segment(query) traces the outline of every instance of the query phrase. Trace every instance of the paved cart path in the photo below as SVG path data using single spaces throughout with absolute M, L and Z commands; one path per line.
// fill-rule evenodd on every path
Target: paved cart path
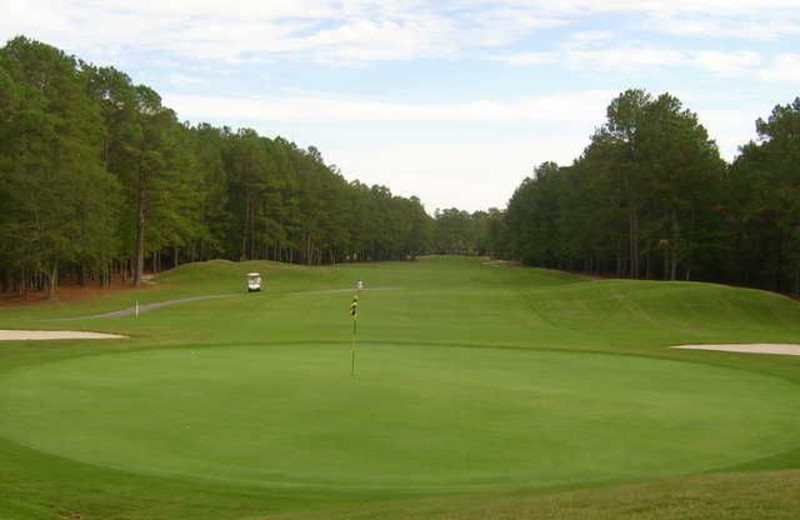
M 241 295 L 238 293 L 226 294 L 199 296 L 165 301 L 141 305 L 139 307 L 139 313 L 142 313 L 169 306 L 198 301 L 227 298 Z M 56 319 L 46 321 L 70 321 L 90 319 L 101 319 L 122 317 L 135 315 L 136 310 L 136 306 L 125 309 L 87 316 Z
M 153 310 L 169 306 L 199 301 L 217 299 L 229 298 L 242 295 L 244 293 L 228 293 L 226 294 L 210 295 L 185 298 L 140 305 L 139 310 L 140 314 Z M 94 319 L 103 319 L 133 316 L 136 311 L 136 306 L 128 308 L 94 315 L 54 319 L 45 321 L 72 321 Z M 353 292 L 352 288 L 344 289 L 317 290 L 301 291 L 295 291 L 287 293 L 273 293 L 276 294 L 319 294 Z M 386 291 L 401 290 L 401 288 L 395 287 L 385 287 L 381 288 L 361 289 L 362 292 L 371 291 Z

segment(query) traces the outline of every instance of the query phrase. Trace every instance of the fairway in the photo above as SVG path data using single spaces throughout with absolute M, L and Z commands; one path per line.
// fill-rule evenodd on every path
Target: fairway
M 0 435 L 28 446 L 63 457 L 141 473 L 214 479 L 247 484 L 421 488 L 436 488 L 556 484 L 697 471 L 769 455 L 800 443 L 800 393 L 796 386 L 775 378 L 695 364 L 627 356 L 500 349 L 363 344 L 357 377 L 350 378 L 348 345 L 294 345 L 280 346 L 203 347 L 86 357 L 5 376 L 0 387 L 0 404 L 4 411 Z
M 119 334 L 126 339 L 2 342 L 0 355 L 0 464 L 12 472 L 0 480 L 0 492 L 17 500 L 0 506 L 0 518 L 44 518 L 27 497 L 44 504 L 67 503 L 90 518 L 262 518 L 265 508 L 291 518 L 348 518 L 356 510 L 365 518 L 407 518 L 405 507 L 424 507 L 419 517 L 486 518 L 487 514 L 455 516 L 471 500 L 505 503 L 511 497 L 536 497 L 550 489 L 595 489 L 613 495 L 623 483 L 647 482 L 659 493 L 661 479 L 699 479 L 735 468 L 784 469 L 800 463 L 800 359 L 796 357 L 671 349 L 670 345 L 749 342 L 799 343 L 800 305 L 775 294 L 707 284 L 617 280 L 588 280 L 561 272 L 486 264 L 480 259 L 433 257 L 418 261 L 309 268 L 276 263 L 215 261 L 188 265 L 157 277 L 155 286 L 136 295 L 142 305 L 185 299 L 180 305 L 156 306 L 139 317 L 106 313 L 131 307 L 131 296 L 120 292 L 72 305 L 31 306 L 4 310 L 0 328 L 64 330 L 66 317 L 71 329 Z M 352 283 L 360 278 L 368 283 L 360 298 L 356 376 L 350 375 Z M 245 273 L 252 271 L 267 273 L 265 292 L 247 295 L 241 291 Z M 748 490 L 751 480 L 715 496 L 715 508 Z M 622 499 L 603 499 L 610 516 Z M 598 518 L 591 501 L 585 518 Z M 223 299 L 196 299 L 204 295 L 232 295 Z M 511 512 L 509 518 L 537 516 Z

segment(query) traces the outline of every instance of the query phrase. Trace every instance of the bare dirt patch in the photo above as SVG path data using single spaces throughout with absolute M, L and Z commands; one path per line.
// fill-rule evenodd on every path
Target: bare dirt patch
M 0 330 L 0 341 L 40 340 L 78 339 L 119 339 L 126 338 L 126 336 L 94 332 L 82 331 L 44 331 L 22 330 Z
M 674 346 L 670 348 L 681 349 L 706 350 L 758 354 L 766 354 L 789 355 L 800 356 L 800 345 L 788 344 L 773 344 L 761 343 L 759 344 L 714 344 Z
M 27 298 L 21 298 L 18 293 L 0 293 L 0 307 L 12 307 L 42 305 L 55 305 L 86 300 L 119 292 L 133 292 L 151 289 L 158 285 L 152 279 L 152 274 L 149 280 L 145 279 L 141 287 L 134 287 L 131 283 L 116 277 L 109 286 L 102 286 L 96 281 L 90 282 L 83 286 L 69 282 L 61 284 L 57 289 L 55 299 L 48 299 L 46 290 L 28 292 Z

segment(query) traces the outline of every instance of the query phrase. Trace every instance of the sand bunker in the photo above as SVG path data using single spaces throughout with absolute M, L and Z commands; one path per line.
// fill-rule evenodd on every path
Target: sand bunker
M 704 345 L 683 345 L 671 347 L 678 349 L 684 349 L 707 350 L 732 352 L 743 353 L 766 354 L 791 355 L 800 356 L 800 345 L 783 344 L 706 344 Z
M 116 339 L 125 338 L 126 336 L 93 332 L 77 331 L 42 331 L 20 330 L 0 330 L 0 341 L 35 340 L 83 339 Z

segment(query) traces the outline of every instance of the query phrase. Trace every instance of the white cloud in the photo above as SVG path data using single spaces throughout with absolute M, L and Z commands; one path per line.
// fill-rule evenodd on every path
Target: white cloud
M 598 15 L 639 15 L 642 27 L 671 35 L 694 36 L 708 39 L 714 37 L 740 39 L 770 40 L 786 35 L 800 34 L 800 0 L 575 0 L 483 0 L 477 0 L 472 4 L 501 6 L 505 9 L 516 9 L 569 21 L 586 20 Z
M 528 98 L 511 101 L 481 100 L 455 104 L 414 104 L 330 96 L 289 96 L 265 98 L 249 98 L 195 95 L 163 95 L 165 104 L 175 109 L 181 118 L 197 121 L 208 120 L 293 121 L 539 121 L 580 121 L 588 124 L 601 118 L 608 103 L 615 93 L 609 91 L 591 90 L 578 92 Z
M 721 154 L 724 159 L 731 161 L 739 154 L 739 148 L 743 145 L 757 137 L 755 121 L 760 117 L 764 117 L 771 111 L 772 106 L 768 100 L 762 100 L 749 106 L 742 106 L 735 108 L 720 108 L 712 109 L 702 108 L 697 110 L 698 118 L 708 131 L 711 138 L 717 142 Z
M 295 134 L 323 150 L 327 161 L 334 163 L 350 178 L 371 184 L 388 185 L 395 194 L 420 196 L 428 210 L 455 206 L 472 211 L 492 206 L 503 207 L 521 180 L 531 174 L 533 166 L 547 160 L 568 164 L 582 152 L 593 129 L 603 122 L 606 107 L 616 92 L 590 90 L 553 95 L 523 98 L 511 101 L 485 100 L 447 104 L 411 104 L 381 100 L 307 94 L 276 98 L 235 98 L 200 96 L 164 95 L 165 104 L 176 109 L 181 119 L 216 122 L 245 121 L 265 135 L 275 135 L 276 131 L 293 139 Z M 423 135 L 407 134 L 405 129 L 418 128 L 404 123 L 419 123 L 439 129 L 446 139 L 428 139 L 432 131 L 422 131 Z
M 562 49 L 556 51 L 513 54 L 493 57 L 492 59 L 519 66 L 535 66 L 562 63 L 579 70 L 600 71 L 616 71 L 628 73 L 679 67 L 694 69 L 717 75 L 738 75 L 755 73 L 762 62 L 760 54 L 753 51 L 687 51 L 637 43 L 622 45 L 602 46 L 597 44 L 585 45 L 576 45 L 570 40 Z
M 561 0 L 557 2 L 550 0 L 474 0 L 471 5 L 495 5 L 512 6 L 517 8 L 524 7 L 557 16 L 624 12 L 637 12 L 652 15 L 677 14 L 694 14 L 717 15 L 721 13 L 728 15 L 752 14 L 767 11 L 789 11 L 800 8 L 800 0 L 607 0 L 603 1 L 593 0 Z
M 168 75 L 167 80 L 171 85 L 180 86 L 189 86 L 193 85 L 200 86 L 208 85 L 208 81 L 206 79 L 196 76 L 188 75 L 180 73 L 173 72 Z
M 48 0 L 36 2 L 21 0 L 5 0 L 0 6 L 0 37 L 10 38 L 17 34 L 26 34 L 84 55 L 97 56 L 120 54 L 126 50 L 154 50 L 183 57 L 232 61 L 281 56 L 301 57 L 327 63 L 347 63 L 381 60 L 401 60 L 432 57 L 449 57 L 462 48 L 510 43 L 541 29 L 551 28 L 565 22 L 525 11 L 496 7 L 487 11 L 454 13 L 436 8 L 436 4 L 414 1 L 323 0 L 285 1 L 230 0 L 226 2 L 176 0 L 166 2 L 109 0 L 102 2 L 71 0 Z
M 665 33 L 680 36 L 690 36 L 706 38 L 712 37 L 760 40 L 773 40 L 781 36 L 800 34 L 800 19 L 795 15 L 787 14 L 787 17 L 762 16 L 756 16 L 755 19 L 701 17 L 697 18 L 670 15 L 654 17 L 650 22 L 653 27 Z
M 720 52 L 721 51 L 702 51 L 690 57 L 690 63 L 699 68 L 713 73 L 733 75 L 738 75 L 750 73 L 756 67 L 760 65 L 762 61 L 761 57 L 758 52 L 748 51 Z
M 669 34 L 763 39 L 800 33 L 800 0 L 606 0 L 444 0 L 438 3 L 415 0 L 230 0 L 223 3 L 212 0 L 144 0 L 134 3 L 124 0 L 3 0 L 0 4 L 0 38 L 24 33 L 92 58 L 110 58 L 131 50 L 153 50 L 182 57 L 231 61 L 277 57 L 299 57 L 330 64 L 423 58 L 448 58 L 470 50 L 512 45 L 544 31 L 570 26 L 598 15 L 638 15 L 640 27 L 649 27 Z M 594 30 L 552 35 L 575 46 L 591 46 L 611 39 L 609 31 Z
M 515 7 L 499 5 L 493 8 L 474 11 L 455 18 L 455 25 L 458 29 L 460 43 L 465 46 L 496 47 L 511 44 L 544 30 L 564 27 L 572 23 L 569 19 L 540 13 L 525 7 Z
M 491 60 L 504 62 L 511 65 L 520 66 L 543 65 L 556 63 L 559 59 L 558 53 L 554 52 L 525 52 L 523 53 L 519 53 L 507 55 L 495 56 L 488 58 Z
M 577 32 L 571 35 L 570 38 L 571 42 L 576 45 L 589 46 L 600 44 L 612 40 L 614 37 L 614 32 L 607 30 L 593 30 L 591 31 L 587 31 Z
M 510 139 L 499 136 L 476 138 L 458 145 L 406 143 L 396 147 L 389 142 L 367 148 L 356 145 L 339 147 L 320 143 L 326 151 L 326 157 L 338 165 L 349 178 L 357 178 L 369 184 L 381 184 L 389 186 L 393 192 L 405 196 L 418 195 L 429 213 L 433 213 L 436 208 L 456 207 L 470 211 L 504 206 L 524 177 L 532 175 L 533 167 L 545 161 L 554 161 L 566 165 L 579 155 L 588 143 L 588 139 L 578 139 L 569 131 L 558 130 L 545 137 L 530 135 Z
M 770 65 L 759 71 L 759 77 L 765 80 L 775 82 L 783 82 L 800 84 L 800 53 L 787 53 L 776 56 Z
M 686 57 L 682 52 L 672 49 L 643 45 L 625 45 L 598 49 L 584 50 L 582 49 L 565 51 L 565 59 L 570 65 L 581 69 L 602 70 L 612 70 L 629 72 L 649 68 L 660 68 L 680 65 L 686 63 Z
M 445 0 L 436 3 L 417 0 L 229 0 L 223 3 L 212 0 L 144 0 L 133 4 L 127 0 L 3 0 L 0 4 L 0 38 L 23 33 L 52 43 L 92 59 L 110 60 L 129 51 L 154 50 L 163 54 L 205 60 L 229 61 L 289 57 L 331 64 L 354 64 L 383 60 L 408 60 L 418 58 L 450 58 L 475 49 L 509 46 L 545 31 L 569 26 L 597 15 L 638 15 L 640 28 L 651 28 L 671 35 L 767 39 L 800 33 L 800 0 L 564 0 Z M 617 68 L 626 68 L 653 58 L 674 61 L 678 59 L 671 51 L 628 45 L 595 54 L 575 55 L 572 60 L 580 62 L 596 59 Z M 555 44 L 586 52 L 611 41 L 613 35 L 605 29 L 556 34 Z M 510 63 L 547 63 L 554 57 L 530 52 L 503 58 Z

